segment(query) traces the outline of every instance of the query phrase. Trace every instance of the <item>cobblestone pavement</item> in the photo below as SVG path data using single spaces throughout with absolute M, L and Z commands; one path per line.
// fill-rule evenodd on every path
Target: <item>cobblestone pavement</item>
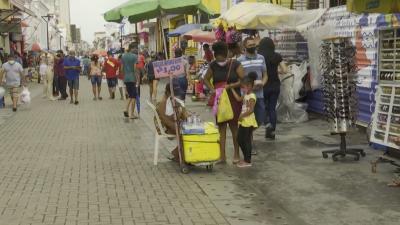
M 158 167 L 152 166 L 153 132 L 142 120 L 126 121 L 122 116 L 124 102 L 120 100 L 109 100 L 104 86 L 104 100 L 94 102 L 91 97 L 88 83 L 84 78 L 81 82 L 81 93 L 80 106 L 70 105 L 68 101 L 49 102 L 41 98 L 35 98 L 29 107 L 21 107 L 17 113 L 7 118 L 0 126 L 0 225 L 29 225 L 43 224 L 66 225 L 116 225 L 211 224 L 229 224 L 191 176 L 182 175 L 174 162 L 160 163 Z
M 166 159 L 169 150 L 176 144 L 172 141 L 163 141 L 159 165 L 154 168 L 152 161 L 154 141 L 152 115 L 144 104 L 148 90 L 143 87 L 141 120 L 127 121 L 122 116 L 124 102 L 120 100 L 109 100 L 103 84 L 104 101 L 93 102 L 88 81 L 82 78 L 80 106 L 71 105 L 67 102 L 49 102 L 37 96 L 29 107 L 21 107 L 17 114 L 10 114 L 10 108 L 0 109 L 3 120 L 0 125 L 0 225 L 35 225 L 43 224 L 66 225 L 166 225 L 170 224 L 193 225 L 217 224 L 222 225 L 369 225 L 397 225 L 400 217 L 400 192 L 395 188 L 386 187 L 393 177 L 393 166 L 380 165 L 376 174 L 371 174 L 370 162 L 382 153 L 368 148 L 364 132 L 352 132 L 348 138 L 349 144 L 355 144 L 367 150 L 367 157 L 356 162 L 349 157 L 335 163 L 331 159 L 322 160 L 321 149 L 338 145 L 338 137 L 330 137 L 326 122 L 312 117 L 310 121 L 302 124 L 278 124 L 277 141 L 266 141 L 263 137 L 263 130 L 259 129 L 254 136 L 258 155 L 253 157 L 253 167 L 245 170 L 236 168 L 228 161 L 228 165 L 217 165 L 211 174 L 203 168 L 192 168 L 190 175 L 181 175 L 178 165 Z M 192 103 L 189 99 L 188 108 L 199 113 L 204 120 L 213 120 L 209 111 L 202 103 Z M 227 149 L 228 159 L 232 159 L 231 138 L 229 136 Z M 32 88 L 32 93 L 40 93 L 39 89 Z M 160 84 L 160 95 L 165 85 Z

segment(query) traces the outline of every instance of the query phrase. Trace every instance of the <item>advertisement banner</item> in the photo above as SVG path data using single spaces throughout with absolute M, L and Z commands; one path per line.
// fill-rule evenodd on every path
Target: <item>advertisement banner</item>
M 168 60 L 159 61 L 153 62 L 153 65 L 156 79 L 157 78 L 162 78 L 172 76 L 177 76 L 185 73 L 184 66 L 183 58 L 179 57 L 181 58 L 176 58 Z

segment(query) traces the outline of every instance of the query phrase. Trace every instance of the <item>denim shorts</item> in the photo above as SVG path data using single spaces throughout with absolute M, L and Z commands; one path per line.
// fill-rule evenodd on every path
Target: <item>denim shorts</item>
M 91 81 L 92 85 L 102 86 L 101 85 L 102 81 L 102 77 L 100 76 L 91 76 Z
M 137 96 L 137 90 L 136 83 L 134 82 L 127 82 L 126 83 L 125 82 L 126 88 L 129 98 L 136 98 Z
M 109 88 L 113 88 L 117 86 L 117 78 L 107 78 L 107 83 Z
M 76 90 L 79 90 L 79 77 L 71 80 L 68 80 L 68 84 L 69 88 Z
M 265 103 L 263 98 L 257 98 L 257 100 L 254 108 L 254 112 L 258 126 L 261 126 L 266 124 L 266 118 Z

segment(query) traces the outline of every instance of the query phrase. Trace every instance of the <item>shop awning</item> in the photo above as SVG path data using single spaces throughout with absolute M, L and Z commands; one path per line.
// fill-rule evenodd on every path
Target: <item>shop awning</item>
M 181 36 L 181 35 L 193 30 L 201 28 L 202 25 L 200 24 L 186 24 L 181 26 L 180 26 L 174 30 L 170 32 L 169 31 L 168 37 L 177 37 Z
M 347 9 L 349 12 L 362 13 L 383 13 L 385 14 L 396 13 L 400 12 L 400 0 L 347 0 Z
M 22 33 L 21 24 L 19 23 L 0 23 L 0 33 Z
M 171 14 L 195 14 L 199 11 L 212 15 L 216 14 L 210 10 L 203 4 L 201 0 L 131 0 L 115 8 L 108 11 L 104 14 L 104 19 L 108 22 L 115 22 L 120 23 L 124 17 L 128 18 L 129 22 L 134 23 L 140 22 L 149 19 L 157 18 L 162 15 Z
M 18 0 L 10 0 L 10 3 L 21 11 L 27 13 L 28 15 L 36 17 L 36 14 L 32 11 L 24 6 L 24 1 Z
M 288 29 L 293 29 L 302 30 L 314 23 L 323 15 L 326 9 L 320 9 L 300 11 L 291 10 L 287 8 L 278 5 L 267 3 L 251 3 L 243 2 L 234 6 L 223 15 L 216 20 L 215 21 L 215 26 L 221 22 L 225 22 L 229 26 L 236 26 L 237 29 L 248 29 L 265 30 L 269 29 L 273 30 Z

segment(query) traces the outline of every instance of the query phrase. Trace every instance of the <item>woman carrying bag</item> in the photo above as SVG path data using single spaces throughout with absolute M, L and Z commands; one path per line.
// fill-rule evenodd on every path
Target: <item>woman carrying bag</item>
M 234 88 L 240 94 L 240 81 L 244 76 L 244 70 L 239 61 L 232 59 L 227 59 L 228 55 L 228 47 L 226 43 L 220 41 L 213 44 L 212 48 L 214 52 L 215 61 L 211 62 L 208 70 L 205 76 L 205 84 L 213 94 L 216 93 L 215 103 L 219 112 L 216 112 L 216 119 L 220 135 L 220 146 L 221 156 L 220 163 L 226 163 L 225 144 L 226 146 L 226 133 L 227 125 L 229 125 L 233 137 L 234 153 L 233 163 L 235 164 L 240 161 L 239 148 L 237 140 L 238 124 L 238 119 L 241 112 L 241 103 L 236 100 L 231 90 L 229 90 Z M 229 112 L 233 115 L 229 118 L 221 118 L 226 116 Z M 228 102 L 224 100 L 228 98 Z M 211 79 L 213 83 L 211 85 Z

